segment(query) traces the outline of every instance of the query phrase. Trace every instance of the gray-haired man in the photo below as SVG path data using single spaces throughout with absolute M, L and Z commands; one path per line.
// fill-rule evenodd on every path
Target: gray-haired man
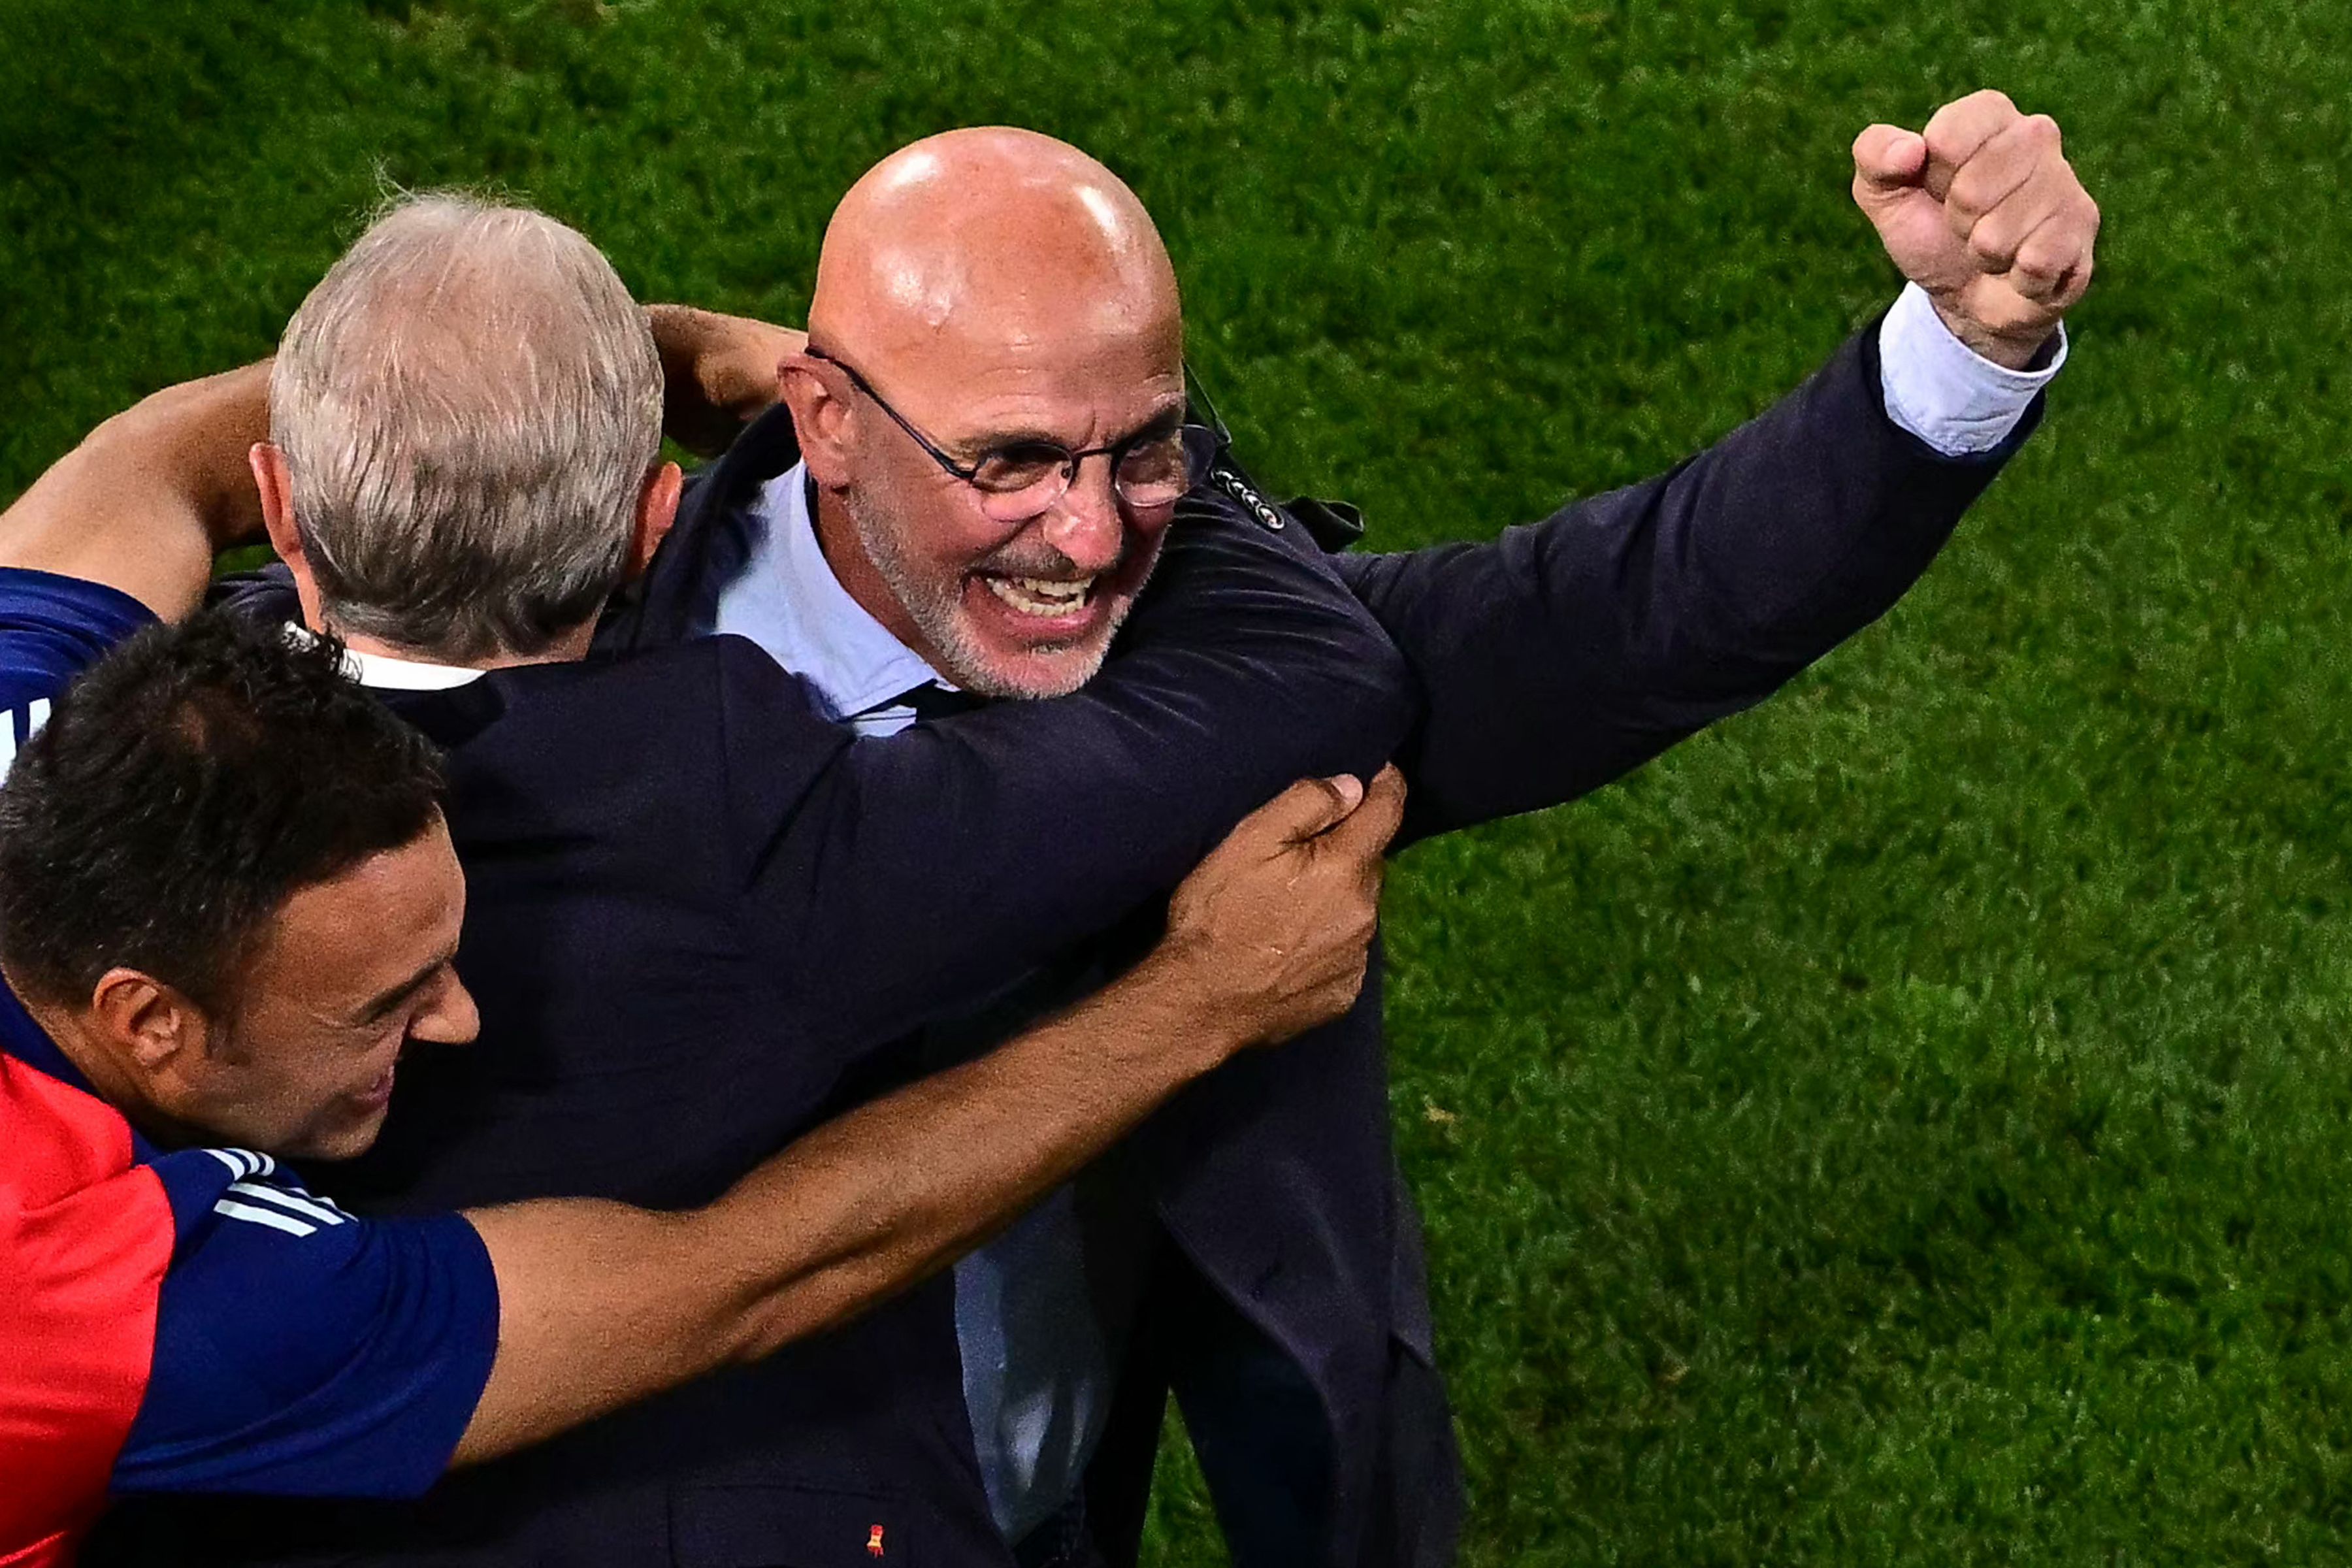
M 659 458 L 664 384 L 657 348 L 644 316 L 601 254 L 580 234 L 532 211 L 434 195 L 396 206 L 353 246 L 288 323 L 269 378 L 269 437 L 252 457 L 274 546 L 297 570 L 306 623 L 332 626 L 357 648 L 420 655 L 454 666 L 579 658 L 606 596 L 642 566 L 676 512 L 680 470 Z

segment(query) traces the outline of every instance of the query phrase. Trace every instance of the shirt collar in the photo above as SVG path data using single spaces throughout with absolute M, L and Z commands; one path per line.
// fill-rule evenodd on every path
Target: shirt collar
M 362 686 L 376 689 L 412 691 L 438 691 L 467 685 L 488 673 L 482 668 L 453 666 L 347 648 L 344 657 L 345 670 Z
M 454 666 L 360 650 L 345 647 L 342 662 L 345 674 L 362 687 L 381 690 L 415 691 L 446 690 L 468 684 L 488 672 L 478 668 Z M 289 640 L 301 645 L 314 640 L 314 635 L 299 625 L 289 623 L 285 632 Z
M 929 680 L 950 686 L 844 589 L 817 541 L 805 464 L 797 464 L 763 486 L 758 499 L 746 569 L 720 596 L 712 630 L 746 637 L 809 684 L 835 719 L 860 712 Z

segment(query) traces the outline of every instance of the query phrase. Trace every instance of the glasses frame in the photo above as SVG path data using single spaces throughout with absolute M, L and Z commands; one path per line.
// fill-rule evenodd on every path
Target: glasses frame
M 1222 457 L 1230 450 L 1232 444 L 1231 433 L 1188 357 L 1181 363 L 1187 396 L 1187 421 L 1207 429 L 1214 439 L 1216 457 Z
M 958 461 L 897 410 L 854 365 L 811 343 L 803 351 L 809 357 L 835 366 L 925 452 L 941 469 L 985 497 L 1013 497 L 1023 492 L 991 489 L 978 482 L 977 476 L 991 454 L 983 454 L 979 461 L 967 465 Z M 1118 468 L 1125 454 L 1156 436 L 1140 433 L 1113 444 L 1075 451 L 1044 439 L 1024 440 L 1016 445 L 1047 447 L 1063 452 L 1061 488 L 1022 519 L 1044 514 L 1066 494 L 1085 459 L 1097 456 L 1110 458 L 1113 493 L 1126 505 L 1142 507 L 1121 489 Z M 1209 425 L 1188 417 L 1173 432 L 1181 439 L 1186 432 L 1197 431 L 1206 438 L 1205 453 L 1193 473 L 1193 444 L 1186 441 L 1188 491 L 1203 483 L 1229 441 L 1223 425 L 1211 407 Z M 1188 394 L 1198 391 L 1187 363 L 1184 373 Z

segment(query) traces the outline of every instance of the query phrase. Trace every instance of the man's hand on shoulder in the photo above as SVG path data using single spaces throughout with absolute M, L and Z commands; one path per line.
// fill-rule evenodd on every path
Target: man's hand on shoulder
M 1971 350 L 1996 363 L 2021 370 L 2033 361 L 2090 283 L 2101 214 L 2063 154 L 2059 127 L 2048 115 L 2024 115 L 2007 96 L 1988 89 L 1944 106 L 1919 132 L 1883 123 L 1867 127 L 1855 141 L 1853 195 L 1904 276 L 1924 288 L 1947 327 Z
M 1360 992 L 1377 921 L 1385 850 L 1401 824 L 1406 787 L 1399 770 L 1390 765 L 1365 786 L 1353 777 L 1301 781 L 1241 822 L 1174 892 L 1163 942 L 1136 973 L 1163 976 L 1183 1000 L 1179 1012 L 1202 1022 L 1197 1036 L 1234 1047 L 1277 1043 L 1343 1015 Z

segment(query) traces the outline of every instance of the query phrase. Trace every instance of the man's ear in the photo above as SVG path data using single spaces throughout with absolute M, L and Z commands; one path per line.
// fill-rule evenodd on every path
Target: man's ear
M 269 440 L 254 443 L 248 449 L 248 465 L 255 479 L 268 540 L 277 554 L 290 564 L 303 559 L 302 543 L 293 520 L 290 472 L 282 450 Z
M 638 500 L 627 569 L 628 579 L 635 580 L 647 570 L 657 550 L 674 524 L 682 491 L 683 473 L 676 462 L 663 462 L 648 474 Z
M 294 517 L 289 468 L 283 453 L 273 442 L 256 442 L 248 450 L 248 462 L 258 490 L 267 533 L 272 548 L 291 572 L 306 626 L 314 631 L 324 630 L 322 601 Z
M 849 446 L 854 435 L 852 411 L 820 368 L 820 363 L 803 352 L 787 356 L 780 368 L 780 399 L 790 407 L 802 454 L 813 479 L 821 489 L 838 489 L 846 487 L 851 466 Z
M 202 1101 L 211 1063 L 212 1023 L 207 1013 L 179 990 L 133 968 L 119 967 L 105 972 L 92 990 L 89 1026 L 124 1070 L 134 1076 L 148 1102 L 169 1115 L 185 1115 L 188 1107 Z

